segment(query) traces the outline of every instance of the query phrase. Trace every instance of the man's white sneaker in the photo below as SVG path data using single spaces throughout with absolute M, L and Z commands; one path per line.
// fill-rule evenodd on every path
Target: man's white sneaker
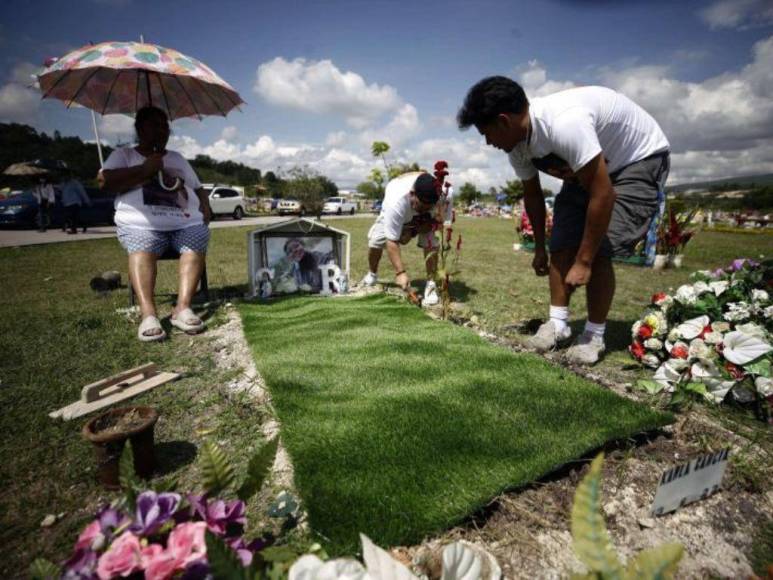
M 539 352 L 545 352 L 553 349 L 569 339 L 571 335 L 571 331 L 569 327 L 565 327 L 560 333 L 557 329 L 556 325 L 551 319 L 549 321 L 541 325 L 537 331 L 536 334 L 526 340 L 526 346 Z
M 368 272 L 362 279 L 359 284 L 359 286 L 364 287 L 372 287 L 378 283 L 378 279 L 377 274 L 372 272 Z
M 438 304 L 440 300 L 437 291 L 436 283 L 433 281 L 428 281 L 425 288 L 423 302 L 421 303 L 425 306 L 433 306 Z
M 603 338 L 591 333 L 585 332 L 579 336 L 571 347 L 567 350 L 566 357 L 569 362 L 584 365 L 593 365 L 598 361 L 605 350 L 605 344 Z

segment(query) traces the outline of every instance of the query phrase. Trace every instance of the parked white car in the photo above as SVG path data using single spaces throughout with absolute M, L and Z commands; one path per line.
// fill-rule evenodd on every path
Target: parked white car
M 326 200 L 323 209 L 323 214 L 332 214 L 341 215 L 345 213 L 352 215 L 354 215 L 357 207 L 356 203 L 341 197 L 331 197 Z
M 236 220 L 240 220 L 244 215 L 245 201 L 243 193 L 240 189 L 233 186 L 229 186 L 213 184 L 202 184 L 202 188 L 207 192 L 212 210 L 214 216 L 223 215 L 230 215 Z
M 277 210 L 279 215 L 292 214 L 297 214 L 301 216 L 305 215 L 305 208 L 300 201 L 293 199 L 280 199 L 277 205 Z

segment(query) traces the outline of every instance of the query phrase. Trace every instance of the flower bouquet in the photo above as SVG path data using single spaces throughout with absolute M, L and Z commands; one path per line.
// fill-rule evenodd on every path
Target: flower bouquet
M 773 321 L 773 305 L 770 294 L 773 283 L 773 260 L 762 264 L 746 259 L 738 259 L 726 268 L 713 271 L 699 271 L 691 274 L 691 283 L 679 287 L 673 295 L 660 292 L 654 295 L 644 315 L 632 326 L 632 342 L 629 348 L 631 355 L 645 366 L 656 369 L 653 380 L 640 381 L 640 386 L 653 393 L 663 391 L 676 393 L 673 402 L 679 402 L 690 392 L 701 395 L 710 401 L 721 402 L 731 390 L 737 401 L 746 402 L 773 397 L 773 380 L 771 376 Z
M 248 541 L 243 536 L 246 523 L 245 502 L 260 489 L 273 463 L 277 448 L 277 440 L 273 439 L 253 455 L 242 483 L 237 485 L 235 470 L 222 450 L 213 443 L 206 443 L 201 451 L 201 467 L 205 493 L 183 495 L 172 491 L 139 490 L 131 465 L 133 460 L 128 447 L 121 460 L 121 481 L 125 491 L 125 497 L 101 509 L 78 537 L 72 555 L 60 568 L 44 559 L 36 559 L 30 570 L 32 578 L 99 579 L 130 577 L 154 579 L 179 578 L 191 579 L 221 577 L 256 577 L 273 567 L 271 538 L 264 538 Z M 230 487 L 238 498 L 223 499 L 215 495 L 226 492 Z
M 521 245 L 529 249 L 533 249 L 535 244 L 533 227 L 524 206 L 522 204 L 520 214 L 520 218 L 516 218 L 516 234 L 520 240 Z M 550 239 L 553 223 L 553 215 L 551 210 L 546 207 L 546 222 L 545 226 L 546 234 L 546 243 Z
M 676 213 L 670 205 L 668 211 L 668 219 L 662 219 L 659 225 L 656 246 L 656 254 L 661 257 L 660 263 L 656 257 L 656 263 L 662 267 L 666 266 L 663 260 L 667 260 L 676 267 L 680 267 L 684 248 L 693 236 L 695 231 L 688 229 L 693 222 L 697 209 L 693 209 L 686 212 Z

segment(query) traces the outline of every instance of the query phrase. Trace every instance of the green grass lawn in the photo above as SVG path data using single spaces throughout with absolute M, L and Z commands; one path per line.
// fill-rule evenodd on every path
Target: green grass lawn
M 163 415 L 157 428 L 161 455 L 168 459 L 168 473 L 189 482 L 195 477 L 190 465 L 203 432 L 209 431 L 229 449 L 245 449 L 255 445 L 261 415 L 249 403 L 225 395 L 222 385 L 230 378 L 215 370 L 206 335 L 193 340 L 179 334 L 165 344 L 140 344 L 136 339 L 136 327 L 114 312 L 127 304 L 125 289 L 104 299 L 94 295 L 88 287 L 91 277 L 111 268 L 122 272 L 126 280 L 126 257 L 115 239 L 0 249 L 0 427 L 3 433 L 0 450 L 0 577 L 20 576 L 36 552 L 55 560 L 67 556 L 78 532 L 102 499 L 111 499 L 94 484 L 91 451 L 80 439 L 81 420 L 65 423 L 49 420 L 47 413 L 77 399 L 82 386 L 116 372 L 154 360 L 162 369 L 184 371 L 184 379 L 136 399 L 159 407 Z M 465 240 L 460 274 L 452 287 L 456 299 L 466 303 L 488 330 L 501 333 L 512 323 L 547 315 L 547 280 L 532 275 L 529 253 L 512 251 L 513 225 L 507 220 L 462 218 L 456 223 Z M 684 283 L 690 270 L 717 267 L 737 257 L 772 253 L 773 237 L 701 232 L 688 247 L 684 270 L 659 272 L 628 266 L 618 267 L 618 295 L 611 311 L 609 354 L 600 367 L 603 372 L 616 372 L 630 361 L 626 352 L 629 328 L 653 292 Z M 208 267 L 211 286 L 220 297 L 239 297 L 246 289 L 246 233 L 250 228 L 213 229 Z M 366 233 L 374 217 L 331 222 L 352 234 L 352 278 L 359 278 L 366 270 Z M 163 263 L 158 284 L 163 291 L 176 285 L 174 264 Z M 423 267 L 419 249 L 410 246 L 405 253 L 410 274 L 419 274 Z M 49 513 L 65 513 L 63 520 L 43 531 L 38 524 Z M 584 312 L 580 303 L 572 315 L 579 325 Z M 384 278 L 390 279 L 390 266 L 384 263 Z M 163 314 L 172 309 L 168 301 L 162 304 Z
M 504 490 L 524 484 L 610 440 L 622 438 L 666 424 L 670 417 L 632 402 L 529 354 L 515 354 L 486 342 L 469 329 L 435 322 L 407 303 L 385 295 L 354 299 L 298 298 L 263 305 L 243 304 L 240 310 L 255 360 L 270 390 L 282 425 L 282 438 L 294 461 L 296 484 L 308 510 L 311 525 L 336 555 L 356 551 L 360 531 L 382 545 L 411 545 L 466 518 Z

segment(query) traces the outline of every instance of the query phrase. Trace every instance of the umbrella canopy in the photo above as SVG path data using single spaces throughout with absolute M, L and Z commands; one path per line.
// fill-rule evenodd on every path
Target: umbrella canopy
M 33 164 L 29 162 L 24 162 L 20 163 L 16 163 L 9 166 L 3 171 L 3 175 L 19 177 L 31 177 L 47 175 L 50 174 L 48 170 L 43 168 L 37 167 Z
M 77 103 L 101 114 L 132 114 L 143 107 L 150 105 L 163 109 L 170 120 L 185 117 L 212 115 L 224 115 L 244 102 L 235 90 L 208 67 L 199 61 L 174 50 L 151 44 L 134 42 L 106 42 L 100 44 L 84 46 L 65 55 L 44 70 L 38 77 L 44 98 L 54 98 L 64 101 L 68 106 Z

